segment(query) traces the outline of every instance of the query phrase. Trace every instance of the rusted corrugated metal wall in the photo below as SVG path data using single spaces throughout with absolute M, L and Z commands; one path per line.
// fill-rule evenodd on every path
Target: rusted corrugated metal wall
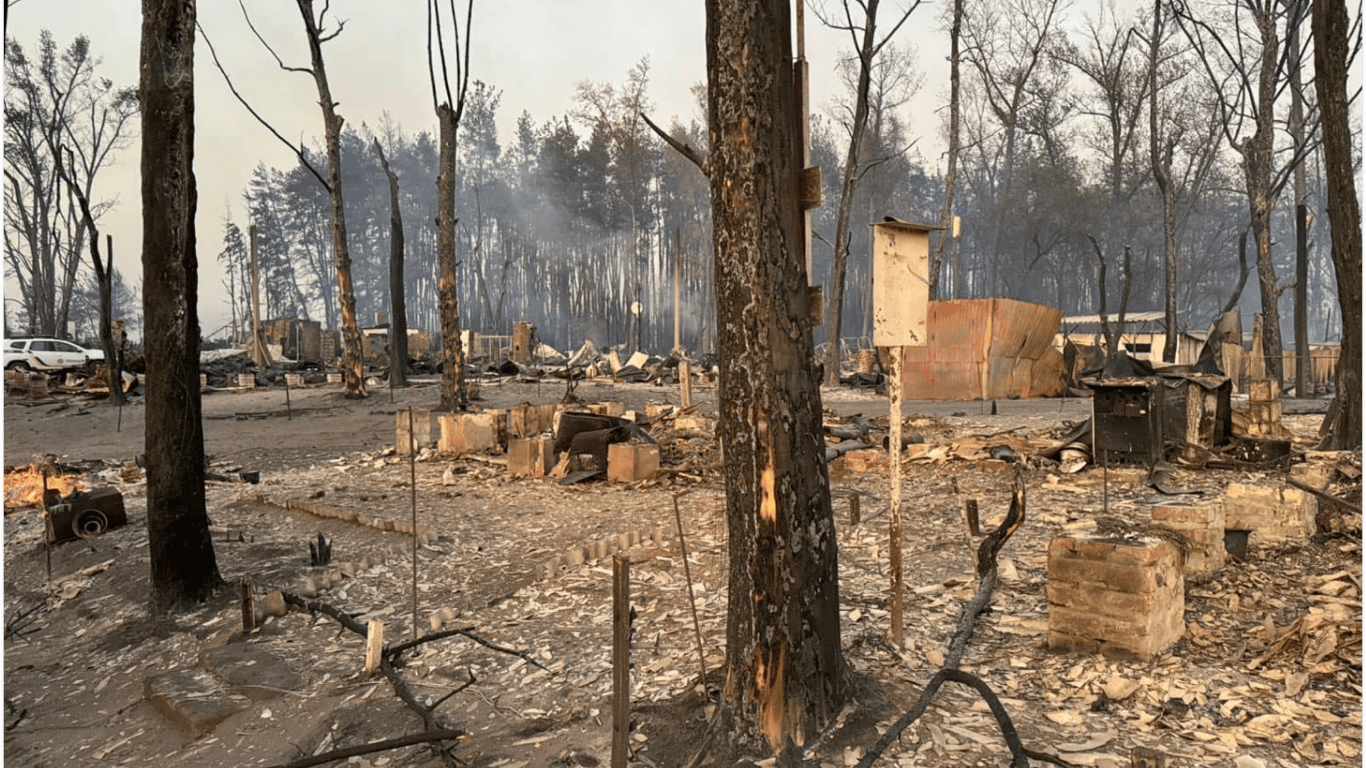
M 931 302 L 928 311 L 928 345 L 921 347 L 904 347 L 903 396 L 908 399 L 963 400 L 1053 396 L 1063 392 L 1063 356 L 1051 346 L 1063 314 L 1055 308 L 1008 299 L 973 299 Z

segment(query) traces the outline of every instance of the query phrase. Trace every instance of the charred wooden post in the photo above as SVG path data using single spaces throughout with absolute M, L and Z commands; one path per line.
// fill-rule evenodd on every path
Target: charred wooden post
M 849 502 L 849 521 L 851 526 L 857 526 L 861 523 L 860 506 L 860 494 L 856 491 L 850 495 Z
M 613 558 L 613 712 L 611 768 L 627 768 L 629 758 L 630 702 L 630 644 L 631 630 L 629 572 L 630 557 L 626 552 L 619 552 Z
M 364 670 L 367 674 L 379 668 L 383 652 L 383 622 L 378 620 L 372 620 L 368 622 L 366 634 L 366 650 Z

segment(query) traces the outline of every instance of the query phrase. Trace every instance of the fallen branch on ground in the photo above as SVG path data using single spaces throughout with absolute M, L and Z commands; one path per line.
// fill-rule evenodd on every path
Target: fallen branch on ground
M 978 579 L 977 593 L 965 607 L 950 645 L 944 664 L 946 668 L 956 669 L 960 663 L 978 617 L 989 603 L 997 578 L 997 558 L 1000 551 L 1008 540 L 1023 523 L 1026 512 L 1025 489 L 1022 466 L 1016 464 L 1014 490 L 1008 513 L 996 529 L 987 535 L 978 548 L 976 568 Z
M 943 683 L 947 680 L 971 687 L 985 700 L 1001 729 L 1001 733 L 1012 755 L 1011 768 L 1027 768 L 1030 757 L 1067 768 L 1072 768 L 1072 764 L 1055 756 L 1029 749 L 1024 746 L 1009 716 L 999 699 L 985 682 L 975 676 L 957 669 L 941 668 L 930 680 L 918 700 L 902 717 L 898 719 L 858 763 L 856 768 L 869 768 L 904 730 L 924 713 Z
M 1026 514 L 1025 485 L 1023 467 L 1017 463 L 1014 474 L 1014 489 L 1008 513 L 999 525 L 983 539 L 978 548 L 976 566 L 978 589 L 972 600 L 965 606 L 942 667 L 931 679 L 917 701 L 902 717 L 898 719 L 858 763 L 858 768 L 870 768 L 900 734 L 924 713 L 945 680 L 956 682 L 975 689 L 987 703 L 1000 728 L 1012 756 L 1011 768 L 1027 768 L 1030 758 L 1068 767 L 1072 764 L 1055 756 L 1028 749 L 1023 744 L 1008 714 L 998 698 L 983 680 L 958 669 L 978 617 L 989 603 L 997 577 L 997 557 L 1005 544 L 1024 522 Z
M 394 749 L 415 744 L 461 739 L 469 734 L 456 730 L 434 730 L 335 750 L 286 763 L 278 764 L 270 768 L 307 768 L 356 756 Z

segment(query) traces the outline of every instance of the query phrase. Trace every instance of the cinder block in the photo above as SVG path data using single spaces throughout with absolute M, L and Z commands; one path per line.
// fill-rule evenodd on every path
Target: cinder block
M 237 375 L 237 386 L 240 388 L 255 388 L 255 374 L 243 373 Z
M 511 438 L 508 443 L 508 470 L 510 476 L 545 477 L 555 465 L 555 455 L 553 450 L 554 438 L 547 437 Z
M 675 407 L 671 404 L 647 404 L 645 411 L 646 418 L 651 419 L 655 419 L 673 413 Z
M 1049 644 L 1054 650 L 1096 652 L 1114 656 L 1150 660 L 1176 642 L 1184 632 L 1184 584 L 1181 571 L 1181 554 L 1177 547 L 1165 540 L 1058 537 L 1049 542 L 1048 559 Z
M 483 412 L 481 413 L 445 414 L 440 415 L 441 433 L 439 449 L 441 453 L 460 455 L 483 452 L 503 452 L 507 439 L 507 423 L 506 414 L 502 412 Z
M 304 378 L 302 374 L 290 373 L 286 373 L 284 376 L 286 385 L 292 388 L 295 388 L 304 386 Z
M 1224 500 L 1224 525 L 1226 529 L 1252 531 L 1248 544 L 1254 548 L 1268 543 L 1307 540 L 1315 531 L 1315 519 L 1318 502 L 1312 494 L 1277 481 L 1264 484 L 1233 483 L 1228 486 Z
M 684 417 L 677 417 L 674 422 L 674 428 L 683 431 L 688 431 L 709 432 L 713 431 L 713 425 L 711 420 L 705 417 L 693 416 L 688 416 Z
M 650 444 L 616 443 L 608 446 L 608 480 L 614 482 L 634 482 L 653 478 L 659 470 L 660 462 L 659 446 Z
M 851 472 L 867 472 L 887 467 L 886 456 L 880 449 L 859 449 L 844 453 L 842 457 L 845 461 L 845 468 Z
M 1252 403 L 1276 401 L 1280 396 L 1280 389 L 1279 382 L 1274 379 L 1254 379 L 1249 382 L 1249 399 Z
M 623 415 L 625 411 L 625 405 L 620 402 L 610 401 L 599 403 L 591 404 L 586 407 L 586 411 L 598 415 L 615 416 L 619 417 Z
M 326 376 L 328 385 L 341 385 L 343 382 L 343 378 L 342 374 L 338 372 L 339 373 L 327 373 Z
M 1223 540 L 1225 521 L 1222 501 L 1191 504 L 1162 504 L 1154 506 L 1151 514 L 1154 523 L 1177 532 L 1190 544 L 1183 569 L 1187 579 L 1200 579 L 1215 573 L 1222 567 L 1226 555 Z
M 398 455 L 405 456 L 418 452 L 423 448 L 431 444 L 431 414 L 429 409 L 415 408 L 410 410 L 402 409 L 396 412 L 395 447 Z M 410 429 L 410 412 L 412 424 Z

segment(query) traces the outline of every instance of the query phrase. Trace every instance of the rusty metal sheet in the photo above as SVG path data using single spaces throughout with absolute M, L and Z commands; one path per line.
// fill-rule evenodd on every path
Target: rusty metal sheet
M 903 348 L 903 395 L 909 399 L 961 400 L 1051 396 L 1059 394 L 1064 388 L 1064 363 L 1062 355 L 1051 346 L 1063 314 L 1055 308 L 1007 299 L 978 299 L 931 302 L 927 315 L 928 346 Z

